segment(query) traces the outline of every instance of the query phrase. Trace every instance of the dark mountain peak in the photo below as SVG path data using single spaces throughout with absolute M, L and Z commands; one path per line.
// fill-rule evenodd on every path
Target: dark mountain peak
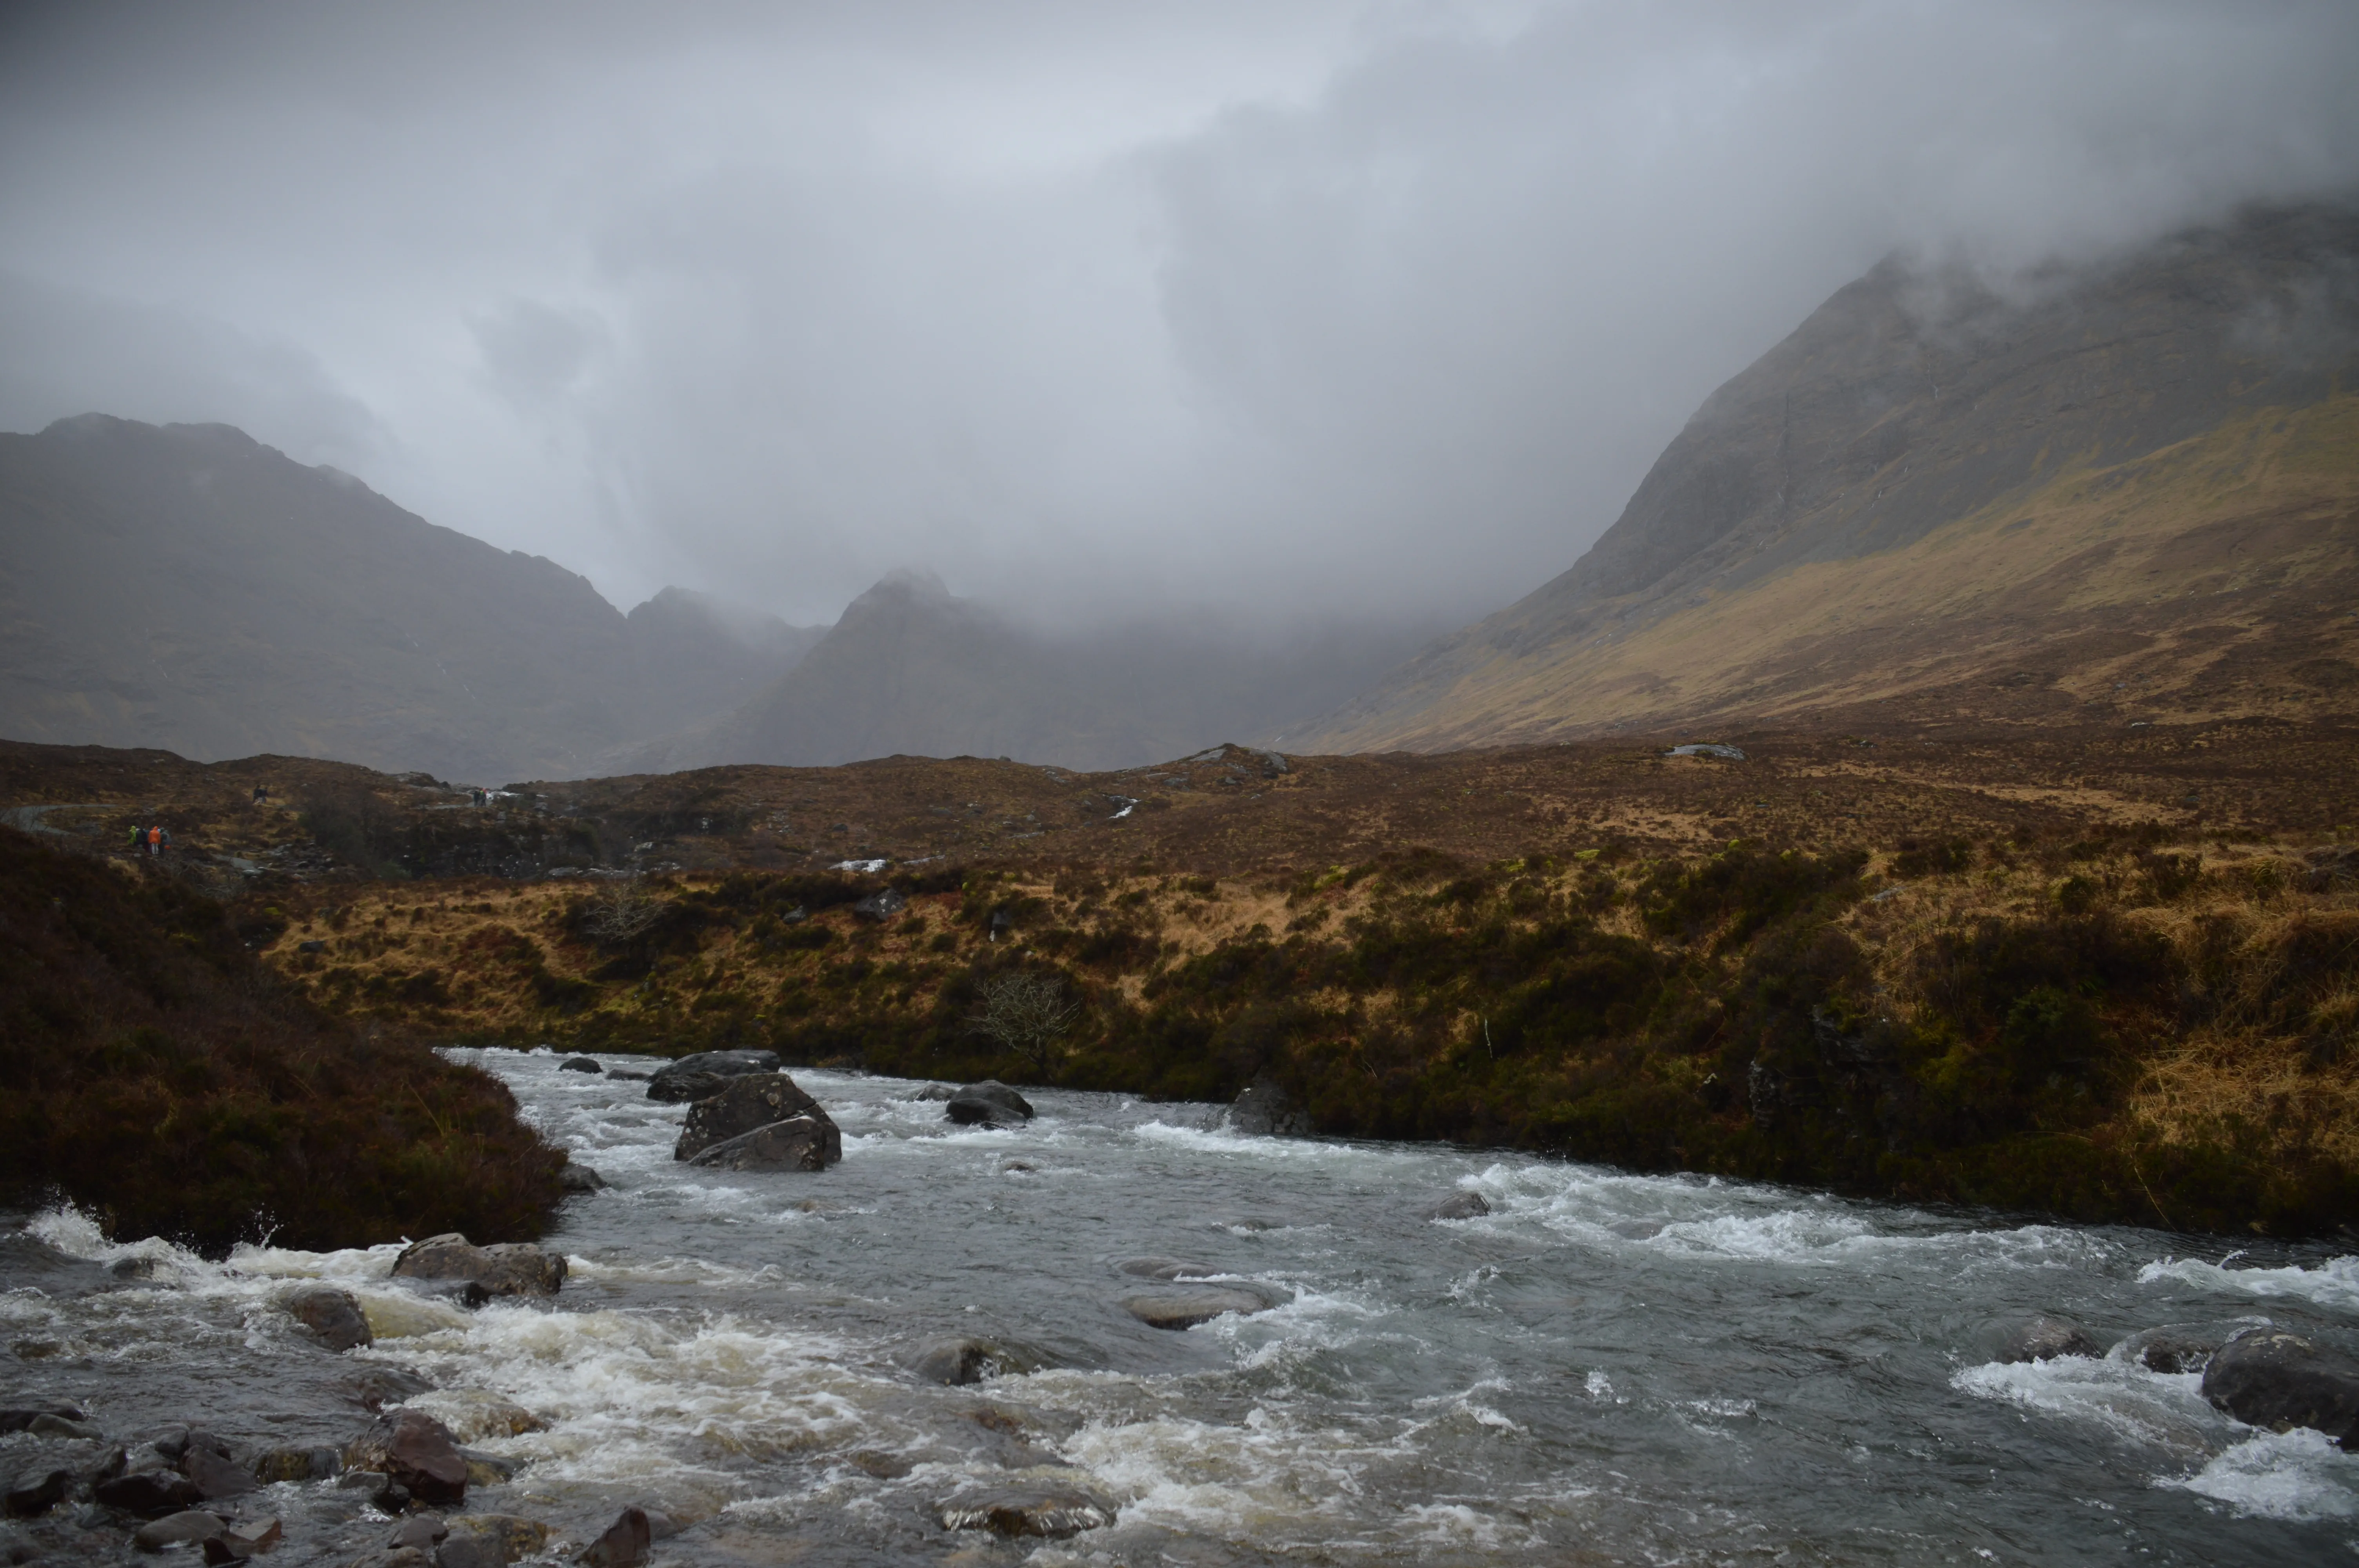
M 887 606 L 906 606 L 933 608 L 973 607 L 971 602 L 953 596 L 939 576 L 927 568 L 901 568 L 890 571 L 852 602 L 845 611 L 846 617 Z

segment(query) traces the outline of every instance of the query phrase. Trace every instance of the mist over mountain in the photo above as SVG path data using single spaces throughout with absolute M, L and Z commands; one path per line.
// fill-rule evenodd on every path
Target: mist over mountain
M 656 745 L 608 758 L 616 772 L 666 770 L 724 763 L 822 765 L 894 754 L 1004 756 L 1087 769 L 1116 768 L 1168 759 L 1225 741 L 1267 742 L 1364 686 L 1421 640 L 1417 628 L 1388 624 L 1353 630 L 1287 625 L 1254 627 L 1146 618 L 1083 633 L 1055 634 L 1032 630 L 989 608 L 954 596 L 930 574 L 904 571 L 892 574 L 859 598 L 796 666 L 743 708 Z
M 420 519 L 333 469 L 304 467 L 227 426 L 151 426 L 94 415 L 60 421 L 35 436 L 0 436 L 0 733 L 16 739 L 166 748 L 201 760 L 276 751 L 484 782 L 574 773 L 595 752 L 723 710 L 789 668 L 818 633 L 670 589 L 625 617 L 583 579 L 544 558 L 499 549 Z
M 2316 206 L 2265 211 L 2173 237 L 2103 267 L 2055 270 L 2000 294 L 1970 276 L 1891 259 L 1837 293 L 1781 343 L 1712 395 L 1660 457 L 1614 526 L 1571 569 L 1515 604 L 1444 639 L 1310 729 L 1308 749 L 1425 749 L 1548 740 L 1618 729 L 1761 721 L 1869 701 L 1913 700 L 1930 711 L 2007 717 L 2176 716 L 2347 708 L 2359 689 L 2359 638 L 2346 611 L 2359 570 L 2359 209 Z

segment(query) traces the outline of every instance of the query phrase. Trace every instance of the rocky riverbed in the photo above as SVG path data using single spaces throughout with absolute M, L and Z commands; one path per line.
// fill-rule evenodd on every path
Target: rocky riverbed
M 333 1254 L 248 1246 L 218 1263 L 158 1240 L 114 1246 L 70 1210 L 30 1216 L 0 1241 L 5 1556 L 62 1563 L 175 1560 L 462 1567 L 515 1561 L 681 1563 L 1496 1562 L 2080 1562 L 2118 1553 L 2183 1563 L 2318 1562 L 2359 1550 L 2359 1458 L 2334 1444 L 2334 1358 L 2359 1342 L 2359 1261 L 2332 1246 L 2239 1252 L 2215 1238 L 2040 1225 L 1440 1148 L 1306 1140 L 1237 1131 L 1223 1109 L 1030 1089 L 960 1121 L 950 1087 L 809 1071 L 792 1076 L 819 1108 L 750 1079 L 736 1098 L 825 1123 L 842 1156 L 819 1169 L 731 1170 L 690 1162 L 691 1102 L 653 1098 L 636 1059 L 462 1053 L 510 1082 L 529 1116 L 605 1183 L 580 1182 L 548 1251 L 475 1255 L 454 1237 Z M 2316 1424 L 2275 1426 L 2288 1357 Z

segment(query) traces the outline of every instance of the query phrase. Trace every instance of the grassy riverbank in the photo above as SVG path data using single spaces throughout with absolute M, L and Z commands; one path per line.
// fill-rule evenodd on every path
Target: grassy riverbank
M 60 1195 L 92 1211 L 113 1237 L 169 1236 L 213 1254 L 267 1234 L 285 1246 L 330 1249 L 460 1229 L 484 1241 L 538 1236 L 560 1196 L 555 1176 L 564 1159 L 518 1121 L 512 1097 L 490 1076 L 448 1064 L 412 1036 L 379 1022 L 356 1023 L 325 1014 L 256 964 L 248 946 L 277 935 L 271 917 L 233 913 L 171 877 L 52 848 L 0 827 L 0 1200 L 26 1203 Z

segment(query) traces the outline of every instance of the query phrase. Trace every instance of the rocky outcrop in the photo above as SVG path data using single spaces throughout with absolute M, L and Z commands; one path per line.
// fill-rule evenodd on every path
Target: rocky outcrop
M 940 1506 L 939 1516 L 945 1530 L 984 1530 L 1001 1537 L 1061 1539 L 1114 1524 L 1117 1516 L 1114 1503 L 1078 1489 L 1027 1487 L 970 1492 L 959 1495 Z
M 702 1151 L 765 1126 L 803 1116 L 833 1128 L 824 1109 L 785 1073 L 776 1072 L 744 1076 L 728 1082 L 717 1094 L 694 1103 L 688 1114 L 674 1149 L 674 1160 L 689 1161 Z M 840 1157 L 840 1141 L 832 1162 Z
M 2306 1337 L 2281 1330 L 2265 1329 L 2245 1332 L 2229 1340 L 2209 1359 L 2201 1387 L 2205 1397 L 2214 1406 L 2246 1424 L 2278 1431 L 2305 1427 L 2321 1431 L 2346 1448 L 2359 1447 L 2359 1360 L 2321 1347 Z
M 397 1257 L 392 1271 L 396 1278 L 462 1282 L 489 1297 L 557 1294 L 568 1272 L 564 1256 L 528 1243 L 507 1243 L 476 1248 L 459 1233 L 446 1233 L 413 1244 Z
M 464 1501 L 469 1477 L 467 1464 L 450 1431 L 422 1411 L 400 1410 L 384 1415 L 347 1446 L 342 1458 L 347 1471 L 380 1474 L 419 1501 L 433 1504 L 455 1504 Z
M 2060 1357 L 2102 1357 L 2104 1349 L 2087 1330 L 2066 1320 L 2039 1315 L 2009 1335 L 1995 1358 L 2003 1365 L 2049 1360 Z
M 647 1098 L 666 1103 L 694 1102 L 707 1098 L 725 1088 L 730 1080 L 748 1075 L 776 1073 L 780 1064 L 776 1053 L 764 1050 L 736 1050 L 696 1054 L 682 1057 L 655 1073 L 649 1080 Z
M 1033 1119 L 1035 1111 L 1020 1094 L 995 1079 L 961 1087 L 945 1104 L 945 1119 L 960 1125 L 1010 1126 Z
M 697 1168 L 748 1172 L 819 1172 L 842 1160 L 840 1133 L 832 1121 L 810 1116 L 800 1116 L 766 1125 L 702 1150 L 687 1162 Z
M 1254 1134 L 1299 1136 L 1308 1135 L 1311 1130 L 1309 1116 L 1274 1079 L 1257 1078 L 1238 1094 L 1229 1109 L 1228 1125 L 1233 1131 Z
M 356 1299 L 347 1292 L 323 1285 L 310 1285 L 298 1290 L 285 1302 L 286 1309 L 327 1347 L 339 1352 L 372 1345 L 375 1337 Z

